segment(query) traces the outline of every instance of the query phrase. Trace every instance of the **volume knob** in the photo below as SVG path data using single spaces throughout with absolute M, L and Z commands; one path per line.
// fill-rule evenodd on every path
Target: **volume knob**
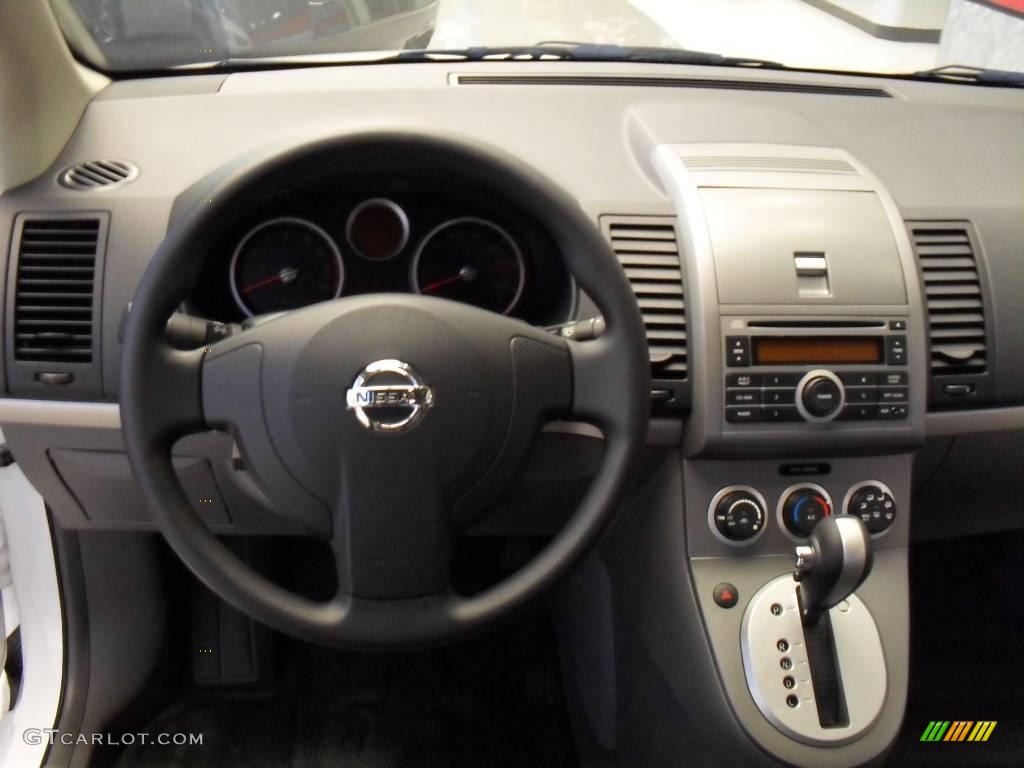
M 798 384 L 796 402 L 801 415 L 808 421 L 821 422 L 831 421 L 838 416 L 845 402 L 845 391 L 839 378 L 832 371 L 822 370 L 814 370 L 805 375 Z

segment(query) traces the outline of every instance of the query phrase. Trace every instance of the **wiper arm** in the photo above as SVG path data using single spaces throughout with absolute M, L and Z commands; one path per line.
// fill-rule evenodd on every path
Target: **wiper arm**
M 939 67 L 915 72 L 909 76 L 913 78 L 925 80 L 1011 87 L 1024 87 L 1024 73 L 1010 71 L 960 65 L 947 65 Z
M 610 44 L 600 44 L 570 41 L 542 41 L 536 46 L 546 49 L 552 47 L 571 50 L 575 60 L 592 61 L 624 61 L 629 62 L 759 67 L 771 69 L 787 69 L 786 65 L 780 62 L 752 57 L 727 56 L 716 53 L 687 49 L 656 46 L 626 46 Z
M 787 69 L 779 62 L 754 58 L 725 56 L 717 53 L 661 47 L 640 47 L 555 41 L 545 41 L 535 45 L 523 46 L 477 46 L 464 48 L 387 51 L 363 51 L 254 57 L 233 57 L 218 61 L 201 62 L 183 66 L 178 69 L 201 69 L 324 66 L 397 63 L 436 62 L 538 61 L 619 62 L 748 67 L 774 69 Z

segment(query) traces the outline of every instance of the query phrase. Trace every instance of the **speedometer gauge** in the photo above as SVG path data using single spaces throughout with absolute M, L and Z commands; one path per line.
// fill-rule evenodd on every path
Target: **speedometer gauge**
M 428 234 L 420 246 L 412 263 L 412 284 L 418 293 L 451 299 L 503 314 L 509 313 L 521 299 L 526 276 L 523 257 L 515 241 L 506 231 L 491 222 L 475 218 L 461 218 L 445 222 Z
M 230 284 L 233 295 L 241 310 L 249 316 L 289 310 L 338 297 L 343 286 L 344 272 L 340 250 L 324 229 L 304 219 L 284 217 L 264 222 L 250 231 L 237 246 L 230 265 Z

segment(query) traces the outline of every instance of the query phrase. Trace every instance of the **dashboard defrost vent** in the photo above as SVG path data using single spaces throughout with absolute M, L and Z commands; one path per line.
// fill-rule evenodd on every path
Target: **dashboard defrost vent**
M 843 160 L 824 158 L 733 156 L 692 155 L 682 155 L 683 162 L 689 170 L 707 172 L 732 172 L 809 173 L 859 175 L 858 171 L 848 162 Z
M 669 385 L 673 382 L 682 382 L 688 380 L 687 320 L 682 267 L 673 217 L 622 216 L 604 216 L 601 224 L 631 284 L 643 317 L 649 349 L 654 390 L 672 391 L 676 403 L 685 402 L 682 391 Z
M 92 359 L 94 290 L 101 223 L 98 218 L 48 219 L 25 219 L 22 224 L 17 252 L 14 321 L 14 360 L 47 363 L 90 363 Z
M 77 191 L 94 191 L 102 189 L 109 189 L 133 180 L 139 175 L 137 167 L 127 162 L 115 160 L 98 160 L 77 163 L 62 171 L 58 178 L 59 183 L 66 188 Z
M 882 88 L 867 86 L 852 86 L 778 80 L 696 77 L 597 75 L 583 75 L 465 74 L 456 76 L 455 82 L 460 85 L 507 85 L 554 86 L 642 87 L 712 89 L 719 90 L 777 92 L 805 94 L 887 98 L 892 98 L 892 94 Z
M 984 375 L 989 369 L 985 290 L 969 228 L 964 222 L 908 222 L 916 254 L 926 301 L 932 382 L 931 403 L 946 403 L 985 400 L 988 392 Z

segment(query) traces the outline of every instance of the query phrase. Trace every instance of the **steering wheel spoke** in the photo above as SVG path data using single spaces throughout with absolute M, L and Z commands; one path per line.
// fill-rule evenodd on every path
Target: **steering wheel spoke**
M 399 444 L 385 436 L 369 434 L 345 451 L 341 461 L 339 489 L 334 511 L 334 547 L 338 564 L 339 586 L 352 595 L 363 598 L 400 599 L 444 592 L 448 585 L 452 532 L 440 482 L 436 456 L 427 439 L 416 439 L 415 432 Z
M 617 376 L 609 376 L 609 370 L 622 369 L 629 363 L 624 359 L 617 339 L 606 335 L 594 340 L 568 342 L 572 367 L 573 392 L 570 413 L 573 418 L 595 425 L 607 434 L 611 430 L 625 429 L 634 419 L 635 397 L 633 392 L 621 388 L 617 382 L 622 380 Z M 646 370 L 634 377 L 646 382 Z
M 204 354 L 202 350 L 182 351 L 163 344 L 157 344 L 149 351 L 144 384 L 147 390 L 147 396 L 160 403 L 159 407 L 146 411 L 153 434 L 162 444 L 168 447 L 179 438 L 206 429 L 207 425 L 204 417 L 201 393 L 201 377 Z

